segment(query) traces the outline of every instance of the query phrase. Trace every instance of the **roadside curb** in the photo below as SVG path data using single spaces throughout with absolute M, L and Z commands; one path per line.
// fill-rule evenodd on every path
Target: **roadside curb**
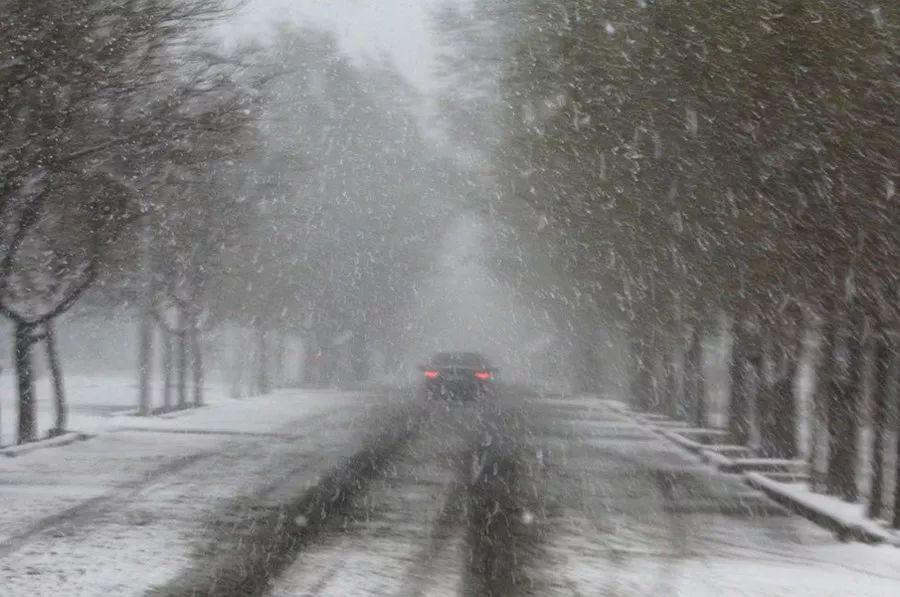
M 768 478 L 759 473 L 750 472 L 743 475 L 746 484 L 765 493 L 768 497 L 783 506 L 822 527 L 834 532 L 841 541 L 857 541 L 869 544 L 891 543 L 894 541 L 890 533 L 880 530 L 876 522 L 861 523 L 854 520 L 847 520 L 833 513 L 828 512 L 793 492 L 783 484 Z
M 13 458 L 32 452 L 44 449 L 65 446 L 80 441 L 84 441 L 95 437 L 95 434 L 90 434 L 79 432 L 67 432 L 67 433 L 51 438 L 44 439 L 15 446 L 0 449 L 0 455 Z
M 883 528 L 875 521 L 844 517 L 837 513 L 829 511 L 776 478 L 769 478 L 767 474 L 800 480 L 806 477 L 803 461 L 755 458 L 743 456 L 739 457 L 730 457 L 722 452 L 739 454 L 740 446 L 705 444 L 686 436 L 692 435 L 689 430 L 675 428 L 669 420 L 658 426 L 659 416 L 649 418 L 628 408 L 623 402 L 608 405 L 619 414 L 629 417 L 723 473 L 739 476 L 746 485 L 760 491 L 777 504 L 832 532 L 842 541 L 856 541 L 872 545 L 889 543 L 900 548 L 900 537 Z
M 154 409 L 146 414 L 142 415 L 137 409 L 130 409 L 122 411 L 109 415 L 109 418 L 116 419 L 137 419 L 142 420 L 165 419 L 176 419 L 197 412 L 201 412 L 213 405 L 208 403 L 204 403 L 199 405 L 189 405 L 181 408 L 175 407 L 165 410 L 161 408 Z
M 205 404 L 195 406 L 193 405 L 188 407 L 175 409 L 170 411 L 153 414 L 145 418 L 172 419 L 177 419 L 188 415 L 191 413 L 195 413 L 207 409 L 209 405 Z
M 683 436 L 676 431 L 667 429 L 657 428 L 657 433 L 658 433 L 667 439 L 688 451 L 699 455 L 702 450 L 704 449 L 705 445 Z

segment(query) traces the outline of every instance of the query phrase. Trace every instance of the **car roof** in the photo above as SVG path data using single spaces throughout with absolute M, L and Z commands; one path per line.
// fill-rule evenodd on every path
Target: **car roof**
M 439 352 L 432 356 L 431 362 L 436 365 L 450 365 L 467 366 L 482 367 L 487 366 L 488 362 L 486 358 L 479 353 L 473 352 Z

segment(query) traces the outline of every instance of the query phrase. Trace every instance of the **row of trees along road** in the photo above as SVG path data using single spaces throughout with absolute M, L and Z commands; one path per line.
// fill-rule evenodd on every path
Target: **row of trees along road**
M 268 219 L 285 223 L 256 233 L 258 255 L 248 263 L 255 263 L 259 274 L 277 276 L 278 283 L 260 283 L 259 299 L 268 313 L 261 322 L 267 328 L 291 329 L 303 336 L 307 356 L 327 355 L 303 367 L 309 383 L 328 383 L 334 373 L 334 358 L 327 358 L 336 340 L 352 337 L 356 378 L 367 375 L 366 346 L 379 345 L 392 352 L 400 330 L 395 319 L 412 297 L 415 285 L 433 266 L 433 230 L 453 209 L 462 188 L 454 166 L 426 143 L 414 115 L 418 100 L 406 84 L 385 64 L 368 64 L 360 69 L 338 51 L 334 39 L 313 30 L 280 30 L 274 60 L 288 68 L 273 90 L 273 100 L 262 123 L 266 144 L 261 150 L 259 171 L 268 183 Z M 253 279 L 248 274 L 236 280 Z
M 202 404 L 208 332 L 232 325 L 252 329 L 257 355 L 254 390 L 267 391 L 268 353 L 277 350 L 284 334 L 303 334 L 308 344 L 327 348 L 335 338 L 354 337 L 357 375 L 365 375 L 368 346 L 389 336 L 390 316 L 410 297 L 417 279 L 429 268 L 427 225 L 446 211 L 453 184 L 452 168 L 425 147 L 408 106 L 399 99 L 412 93 L 391 72 L 355 68 L 326 34 L 288 28 L 278 31 L 267 47 L 223 48 L 207 41 L 209 26 L 233 14 L 233 8 L 217 0 L 138 0 L 116 4 L 107 0 L 75 0 L 53 3 L 7 0 L 1 3 L 0 40 L 0 313 L 13 324 L 15 373 L 18 391 L 17 443 L 38 439 L 32 359 L 35 343 L 44 342 L 50 357 L 58 410 L 52 435 L 67 429 L 61 364 L 54 345 L 54 322 L 77 302 L 100 312 L 128 311 L 137 315 L 138 408 L 142 414 Z M 327 381 L 327 370 L 316 381 Z
M 718 334 L 723 317 L 730 322 L 731 357 L 728 425 L 733 443 L 752 444 L 765 456 L 786 458 L 828 452 L 817 487 L 847 500 L 858 499 L 860 431 L 864 420 L 872 421 L 870 513 L 884 515 L 886 437 L 897 432 L 897 418 L 886 416 L 897 395 L 891 377 L 897 366 L 898 296 L 897 122 L 897 41 L 900 5 L 863 3 L 852 0 L 777 0 L 725 4 L 708 0 L 673 2 L 520 0 L 482 5 L 478 20 L 490 20 L 505 52 L 499 57 L 500 117 L 505 137 L 494 147 L 497 179 L 509 213 L 526 204 L 538 222 L 528 233 L 555 261 L 554 273 L 567 277 L 566 301 L 575 296 L 592 307 L 569 312 L 585 318 L 574 329 L 604 324 L 619 326 L 628 339 L 632 395 L 638 406 L 708 425 L 702 364 L 704 339 Z M 795 389 L 803 362 L 815 366 L 812 449 L 801 450 Z M 900 527 L 900 490 L 895 490 L 894 525 Z M 871 393 L 872 417 L 863 417 L 867 393 Z M 529 277 L 527 264 L 516 275 Z
M 32 348 L 40 340 L 48 344 L 57 395 L 57 423 L 52 433 L 62 432 L 66 425 L 60 365 L 53 346 L 53 322 L 79 300 L 97 280 L 111 273 L 109 255 L 147 213 L 146 198 L 157 191 L 160 172 L 180 159 L 178 148 L 198 125 L 197 119 L 169 117 L 199 111 L 211 116 L 225 107 L 215 105 L 213 81 L 219 60 L 193 52 L 186 58 L 191 39 L 205 24 L 226 14 L 226 9 L 215 0 L 180 2 L 141 0 L 121 4 L 95 0 L 76 0 L 54 3 L 8 0 L 1 5 L 4 18 L 0 26 L 0 313 L 14 324 L 14 357 L 19 399 L 18 442 L 33 441 L 36 433 Z

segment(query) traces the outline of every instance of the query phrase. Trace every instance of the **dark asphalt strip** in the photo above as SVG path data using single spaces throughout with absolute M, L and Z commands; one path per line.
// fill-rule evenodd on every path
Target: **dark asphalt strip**
M 424 417 L 424 409 L 415 407 L 407 411 L 395 412 L 381 421 L 372 421 L 377 430 L 364 444 L 362 448 L 295 500 L 272 507 L 253 506 L 248 499 L 236 501 L 219 520 L 230 517 L 235 523 L 228 528 L 220 527 L 205 553 L 199 553 L 192 567 L 167 584 L 149 591 L 147 595 L 182 596 L 248 596 L 264 594 L 275 580 L 303 551 L 328 535 L 343 532 L 348 517 L 352 515 L 354 499 L 365 493 L 372 482 L 397 455 L 419 433 Z M 263 491 L 255 503 L 264 503 L 264 494 L 276 489 L 270 487 Z
M 540 580 L 533 577 L 533 562 L 539 558 L 544 531 L 541 513 L 545 512 L 544 504 L 538 502 L 538 494 L 533 489 L 540 471 L 532 455 L 536 452 L 521 440 L 527 436 L 528 419 L 519 413 L 500 413 L 495 429 L 498 433 L 488 445 L 476 446 L 469 459 L 472 464 L 459 473 L 464 482 L 463 515 L 466 528 L 465 540 L 469 553 L 468 566 L 464 583 L 464 594 L 488 597 L 531 595 L 542 595 Z
M 404 597 L 420 597 L 425 594 L 428 583 L 434 572 L 438 559 L 444 557 L 452 557 L 448 552 L 453 536 L 462 526 L 461 516 L 464 508 L 465 487 L 455 481 L 447 492 L 443 506 L 430 531 L 430 538 L 428 543 L 424 548 L 412 561 L 402 589 L 397 594 Z
M 545 524 L 547 509 L 535 487 L 541 483 L 542 468 L 537 461 L 535 451 L 528 442 L 530 422 L 519 403 L 507 409 L 498 401 L 473 411 L 469 425 L 467 447 L 455 456 L 456 478 L 445 494 L 444 504 L 430 531 L 430 540 L 413 562 L 402 589 L 396 594 L 405 597 L 416 597 L 424 594 L 440 558 L 454 557 L 450 551 L 455 536 L 461 538 L 465 551 L 461 594 L 475 597 L 538 595 L 545 594 L 543 581 L 534 577 L 534 559 L 541 557 L 542 539 L 546 533 Z

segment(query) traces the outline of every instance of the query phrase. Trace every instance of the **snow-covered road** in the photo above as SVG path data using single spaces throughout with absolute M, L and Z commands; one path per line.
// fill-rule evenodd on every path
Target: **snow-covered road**
M 664 439 L 588 399 L 548 401 L 533 405 L 542 429 L 534 441 L 545 449 L 547 501 L 554 511 L 535 574 L 551 581 L 553 595 L 660 595 L 845 596 L 884 595 L 900 593 L 900 549 L 840 543 L 830 533 L 797 516 L 787 514 L 765 498 L 741 484 L 737 477 L 718 473 L 692 459 Z
M 49 595 L 141 594 L 166 595 L 624 595 L 886 595 L 900 592 L 900 549 L 841 543 L 809 522 L 786 513 L 738 481 L 700 465 L 663 439 L 590 398 L 540 397 L 520 390 L 486 403 L 422 403 L 407 396 L 285 393 L 211 408 L 180 419 L 105 434 L 67 450 L 46 450 L 15 459 L 19 471 L 4 469 L 0 484 L 20 513 L 0 515 L 0 586 L 10 594 Z
M 665 440 L 591 400 L 509 396 L 502 405 L 440 405 L 430 411 L 417 438 L 345 513 L 341 528 L 302 554 L 279 578 L 270 594 L 279 596 L 375 594 L 380 595 L 686 595 L 756 595 L 762 596 L 887 595 L 900 591 L 900 551 L 894 548 L 839 543 L 828 533 L 788 513 L 736 480 L 696 463 Z
M 355 450 L 373 411 L 384 406 L 385 398 L 363 393 L 282 391 L 265 397 L 228 401 L 185 413 L 174 419 L 119 417 L 94 439 L 59 448 L 51 448 L 0 460 L 0 595 L 138 595 L 169 580 L 196 560 L 198 551 L 225 521 L 219 519 L 220 512 L 230 512 L 232 503 L 251 501 L 262 491 L 291 472 L 295 482 L 309 485 Z

